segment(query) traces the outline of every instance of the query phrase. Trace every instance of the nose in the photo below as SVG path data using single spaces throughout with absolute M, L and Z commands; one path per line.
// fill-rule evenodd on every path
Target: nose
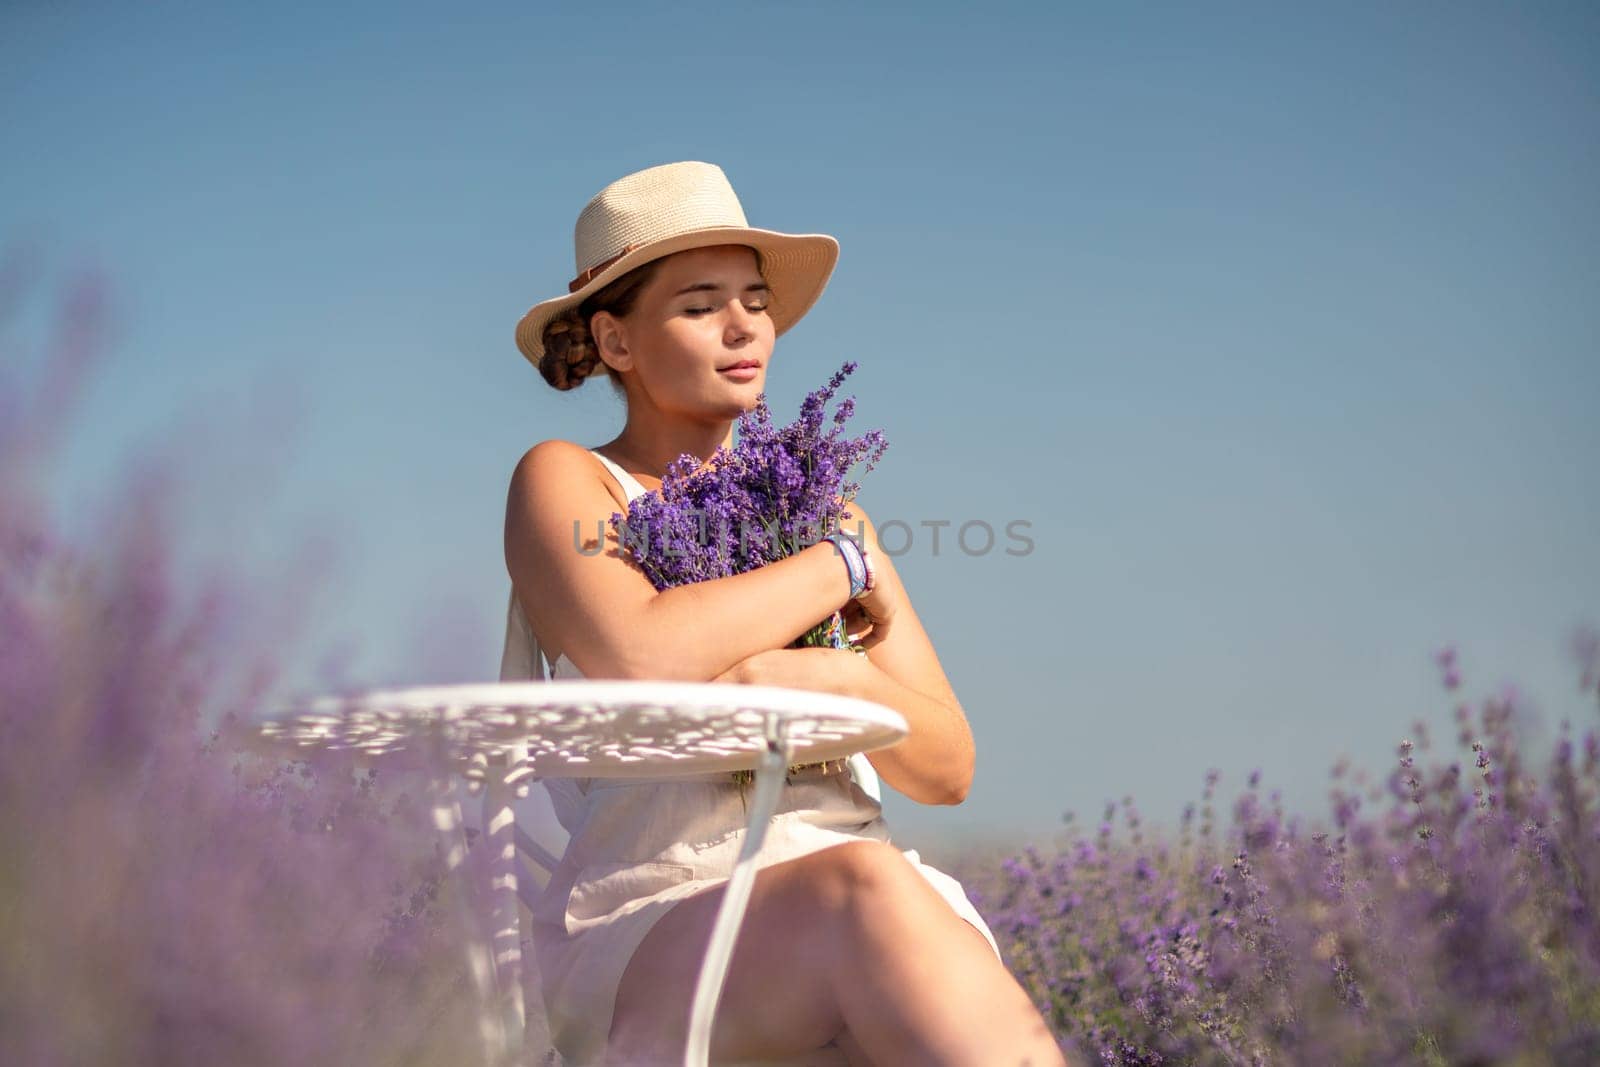
M 756 321 L 759 313 L 753 312 L 746 308 L 741 300 L 736 299 L 731 302 L 732 308 L 729 314 L 727 328 L 725 335 L 729 342 L 737 340 L 752 338 L 756 335 Z

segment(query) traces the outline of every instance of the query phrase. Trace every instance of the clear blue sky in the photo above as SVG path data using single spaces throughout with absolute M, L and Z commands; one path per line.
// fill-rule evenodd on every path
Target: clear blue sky
M 531 303 L 566 290 L 577 210 L 622 173 L 678 159 L 722 165 L 756 226 L 837 235 L 842 259 L 821 302 L 778 346 L 769 391 L 782 417 L 845 359 L 857 359 L 858 427 L 883 427 L 892 447 L 860 497 L 879 522 L 900 517 L 918 532 L 897 562 L 972 722 L 980 758 L 974 792 L 959 809 L 887 804 L 902 840 L 931 849 L 968 831 L 1047 833 L 1068 808 L 1093 821 L 1103 799 L 1133 793 L 1148 819 L 1171 820 L 1217 765 L 1227 793 L 1254 766 L 1300 810 L 1322 811 L 1327 768 L 1341 752 L 1378 768 L 1414 717 L 1448 718 L 1429 656 L 1444 641 L 1460 643 L 1470 692 L 1517 680 L 1548 717 L 1585 716 L 1564 651 L 1570 626 L 1600 614 L 1600 350 L 1600 15 L 1583 4 L 897 5 L 208 4 L 17 4 L 0 15 L 0 244 L 40 247 L 55 271 L 99 262 L 118 288 L 118 341 L 81 411 L 55 483 L 69 514 L 117 475 L 126 454 L 204 408 L 221 439 L 196 437 L 197 548 L 263 570 L 309 530 L 329 530 L 344 556 L 318 597 L 314 653 L 357 635 L 356 676 L 379 681 L 488 680 L 497 670 L 507 586 L 500 539 L 507 477 L 524 449 L 549 436 L 601 444 L 621 425 L 609 388 L 551 391 L 512 346 L 513 323 Z M 965 556 L 921 522 L 1031 522 L 1032 554 Z

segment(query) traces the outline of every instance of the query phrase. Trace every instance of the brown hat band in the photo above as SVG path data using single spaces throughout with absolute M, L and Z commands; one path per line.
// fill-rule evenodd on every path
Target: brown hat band
M 576 292 L 588 284 L 593 278 L 626 255 L 643 246 L 640 244 L 630 243 L 615 255 L 585 270 L 569 283 L 569 293 Z

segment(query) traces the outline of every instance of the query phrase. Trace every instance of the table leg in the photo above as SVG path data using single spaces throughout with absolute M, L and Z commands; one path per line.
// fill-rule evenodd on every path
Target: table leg
M 526 1020 L 521 971 L 521 928 L 519 906 L 515 831 L 514 786 L 506 780 L 507 767 L 492 763 L 487 777 L 483 802 L 483 830 L 492 866 L 492 938 L 499 1006 L 510 1050 L 521 1054 Z
M 790 760 L 790 746 L 778 715 L 766 716 L 766 750 L 756 774 L 755 788 L 750 808 L 750 820 L 739 857 L 727 883 L 695 989 L 685 1059 L 686 1067 L 707 1067 L 714 1012 L 724 986 L 738 933 L 753 885 L 757 859 L 769 822 L 775 812 Z
M 507 1039 L 502 1018 L 494 1011 L 495 995 L 494 963 L 491 946 L 484 945 L 468 893 L 471 889 L 462 867 L 467 852 L 461 811 L 448 777 L 436 775 L 430 778 L 428 791 L 434 825 L 444 847 L 448 876 L 457 881 L 451 892 L 458 900 L 458 913 L 462 929 L 467 932 L 465 947 L 469 970 L 480 997 L 479 1027 L 490 1065 L 499 1065 L 506 1057 Z

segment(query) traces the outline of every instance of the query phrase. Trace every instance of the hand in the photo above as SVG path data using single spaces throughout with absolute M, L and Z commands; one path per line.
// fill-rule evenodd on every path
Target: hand
M 877 626 L 859 601 L 851 601 L 841 610 L 847 639 L 854 645 L 858 645 L 865 649 L 870 649 L 882 642 L 887 635 L 887 626 Z
M 875 586 L 861 598 L 848 601 L 842 611 L 847 634 L 863 633 L 861 644 L 867 648 L 873 647 L 887 638 L 900 598 L 899 591 L 883 568 L 875 565 Z

